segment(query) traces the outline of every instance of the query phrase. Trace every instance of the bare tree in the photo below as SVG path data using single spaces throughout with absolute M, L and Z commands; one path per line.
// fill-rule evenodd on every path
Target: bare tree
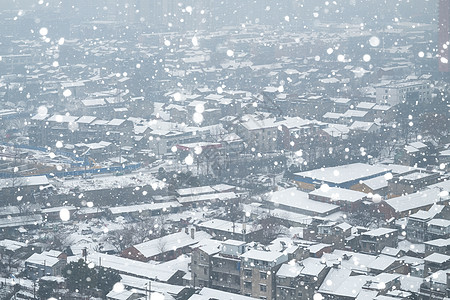
M 109 232 L 108 236 L 106 240 L 112 244 L 116 248 L 118 252 L 120 252 L 129 247 L 136 244 L 139 244 L 148 240 L 159 237 L 163 234 L 162 226 L 161 222 L 165 221 L 163 217 L 159 217 L 159 220 L 152 218 L 140 221 L 136 223 L 127 225 L 122 229 Z
M 164 259 L 166 255 L 167 250 L 168 251 L 167 247 L 167 243 L 168 243 L 167 239 L 161 238 L 159 238 L 157 248 L 158 246 L 158 250 L 162 257 Z

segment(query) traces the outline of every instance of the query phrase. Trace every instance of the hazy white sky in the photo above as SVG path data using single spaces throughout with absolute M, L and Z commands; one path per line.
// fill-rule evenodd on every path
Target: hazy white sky
M 13 10 L 18 9 L 31 9 L 34 5 L 38 6 L 39 4 L 38 5 L 39 0 L 0 0 L 0 10 L 4 10 L 13 9 Z M 60 2 L 59 0 L 44 0 L 44 3 L 49 3 L 49 5 L 53 5 Z

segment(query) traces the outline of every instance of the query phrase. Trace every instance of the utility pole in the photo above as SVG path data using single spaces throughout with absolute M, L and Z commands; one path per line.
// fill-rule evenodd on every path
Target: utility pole
M 243 241 L 246 242 L 246 213 L 244 213 L 243 220 L 243 226 L 242 230 L 243 232 L 242 231 L 243 235 Z

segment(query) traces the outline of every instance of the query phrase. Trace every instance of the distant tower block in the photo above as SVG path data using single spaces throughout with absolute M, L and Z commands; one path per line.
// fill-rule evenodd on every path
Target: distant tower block
M 439 51 L 439 72 L 450 72 L 450 64 L 449 60 L 450 60 L 449 54 L 450 42 L 450 0 L 440 0 L 439 3 L 439 43 L 438 47 Z

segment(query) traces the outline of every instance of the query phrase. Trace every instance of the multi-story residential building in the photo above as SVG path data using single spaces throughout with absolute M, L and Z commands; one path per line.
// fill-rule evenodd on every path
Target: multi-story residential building
M 230 292 L 239 293 L 241 289 L 241 262 L 240 255 L 244 253 L 246 249 L 245 248 L 246 243 L 238 240 L 228 240 L 223 242 L 220 248 L 220 252 L 215 254 L 211 258 L 211 279 L 211 285 L 213 288 Z
M 241 255 L 241 294 L 257 298 L 271 300 L 276 298 L 275 277 L 276 279 L 276 273 L 283 263 L 287 261 L 288 257 L 285 253 L 281 252 L 257 250 L 258 249 L 252 249 Z
M 321 259 L 313 258 L 307 258 L 298 262 L 293 261 L 283 264 L 277 272 L 276 275 L 276 299 L 280 300 L 303 299 L 313 299 L 314 294 L 321 284 L 329 269 L 325 263 Z
M 408 222 L 406 228 L 407 239 L 412 242 L 422 242 L 426 241 L 427 223 L 437 214 L 431 209 L 428 211 L 421 210 L 413 214 L 408 218 Z
M 442 224 L 445 228 L 445 224 L 450 225 L 450 222 L 445 220 L 439 221 L 434 221 L 435 218 L 441 213 L 445 206 L 439 205 L 433 205 L 428 211 L 424 210 L 420 210 L 417 212 L 409 216 L 408 221 L 406 228 L 407 239 L 412 242 L 422 242 L 430 240 L 434 238 L 445 237 L 445 233 L 446 229 L 442 230 Z M 431 225 L 428 223 L 431 222 Z
M 212 278 L 211 273 L 212 261 L 212 256 L 216 254 L 220 251 L 220 246 L 212 240 L 208 240 L 208 244 L 204 243 L 204 245 L 197 247 L 192 250 L 191 259 L 192 285 L 196 287 L 211 287 L 211 280 Z
M 422 103 L 429 103 L 431 100 L 431 93 L 430 82 L 423 80 L 417 80 L 413 81 L 404 81 L 396 82 L 385 85 L 378 86 L 376 89 L 376 99 L 378 104 L 384 104 L 395 105 L 404 102 L 413 100 Z
M 276 119 L 274 118 L 268 118 L 266 119 L 258 117 L 257 115 L 247 116 L 245 122 L 240 123 L 237 129 L 237 134 L 239 134 L 250 147 L 255 149 L 255 151 L 274 151 L 277 147 L 278 129 L 275 123 Z

